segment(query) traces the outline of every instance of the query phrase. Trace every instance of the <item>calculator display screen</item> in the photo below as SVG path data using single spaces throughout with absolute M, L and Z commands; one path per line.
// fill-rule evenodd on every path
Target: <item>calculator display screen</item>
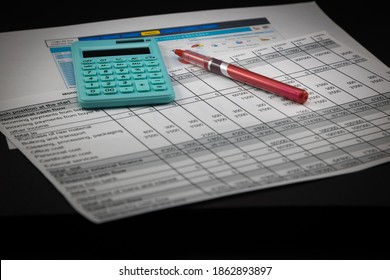
M 137 48 L 125 48 L 113 49 L 97 50 L 93 50 L 83 51 L 83 58 L 97 57 L 110 56 L 132 55 L 149 54 L 150 54 L 150 49 L 147 47 L 141 47 Z

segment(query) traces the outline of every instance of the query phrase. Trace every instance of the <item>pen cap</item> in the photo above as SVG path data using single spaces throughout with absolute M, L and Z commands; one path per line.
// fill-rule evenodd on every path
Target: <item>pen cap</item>
M 175 54 L 176 54 L 182 58 L 183 60 L 187 62 L 207 69 L 208 68 L 208 64 L 209 62 L 212 58 L 195 52 L 190 50 L 182 50 L 177 49 L 175 50 Z

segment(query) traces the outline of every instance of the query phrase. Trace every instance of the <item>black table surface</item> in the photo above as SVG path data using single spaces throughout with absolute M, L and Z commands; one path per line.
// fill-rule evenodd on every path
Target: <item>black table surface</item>
M 168 209 L 97 225 L 90 222 L 76 212 L 36 167 L 18 150 L 9 150 L 5 138 L 1 137 L 0 142 L 2 169 L 0 196 L 0 222 L 2 227 L 0 253 L 2 259 L 390 259 L 390 232 L 389 228 L 390 192 L 388 175 L 390 163 L 384 164 L 353 173 L 246 193 Z M 6 12 L 15 17 L 1 19 L 0 32 L 23 30 L 150 15 L 202 10 L 296 3 L 305 1 L 283 1 L 243 0 L 238 3 L 224 3 L 197 0 L 196 8 L 177 1 L 167 1 L 162 5 L 152 6 L 145 9 L 116 9 L 112 11 L 102 4 L 92 3 L 89 10 L 72 11 L 74 5 L 70 2 L 68 7 L 47 7 L 34 2 L 21 4 L 11 3 Z M 315 1 L 326 14 L 386 65 L 390 65 L 387 42 L 388 24 L 385 13 L 386 9 L 380 1 L 371 1 L 365 5 L 340 1 Z

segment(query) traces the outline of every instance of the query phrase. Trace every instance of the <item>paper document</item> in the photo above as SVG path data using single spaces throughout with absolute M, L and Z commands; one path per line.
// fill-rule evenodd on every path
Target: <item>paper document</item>
M 233 52 L 220 58 L 270 77 L 305 89 L 310 93 L 309 101 L 301 105 L 190 65 L 179 65 L 169 69 L 177 100 L 167 105 L 101 110 L 85 110 L 79 107 L 75 91 L 69 90 L 2 102 L 0 106 L 1 130 L 54 185 L 77 211 L 93 222 L 100 223 L 157 210 L 255 190 L 356 171 L 390 161 L 390 71 L 386 66 L 362 55 L 342 44 L 324 31 L 268 45 Z

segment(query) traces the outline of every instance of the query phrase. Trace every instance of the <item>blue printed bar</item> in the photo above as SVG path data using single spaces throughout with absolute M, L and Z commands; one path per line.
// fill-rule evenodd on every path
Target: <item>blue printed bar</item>
M 78 38 L 81 41 L 98 40 L 109 39 L 132 38 L 142 37 L 146 35 L 143 34 L 153 34 L 153 36 L 159 36 L 172 35 L 192 32 L 212 30 L 216 30 L 247 26 L 246 27 L 249 31 L 249 26 L 252 26 L 265 24 L 269 24 L 269 21 L 265 18 L 258 18 L 254 19 L 250 19 L 233 21 L 213 23 L 204 24 L 198 25 L 169 28 L 162 29 L 156 30 L 149 30 L 130 32 L 114 34 L 110 34 L 91 36 Z M 236 29 L 235 32 L 239 31 L 241 30 Z M 153 31 L 151 33 L 148 31 Z

